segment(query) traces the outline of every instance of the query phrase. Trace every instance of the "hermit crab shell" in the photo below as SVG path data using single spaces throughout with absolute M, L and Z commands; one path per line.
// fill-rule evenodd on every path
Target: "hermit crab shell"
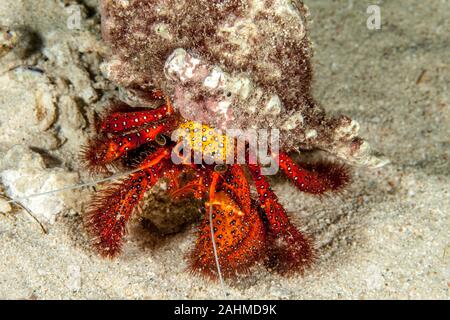
M 276 129 L 280 131 L 282 147 L 286 150 L 303 149 L 319 149 L 324 150 L 351 163 L 376 167 L 386 163 L 373 156 L 367 143 L 358 136 L 359 124 L 347 117 L 331 118 L 326 116 L 311 95 L 312 70 L 310 61 L 312 53 L 307 30 L 308 11 L 301 1 L 292 0 L 101 0 L 103 38 L 111 45 L 113 55 L 104 68 L 109 78 L 126 88 L 136 90 L 161 89 L 170 96 L 176 109 L 187 119 L 208 124 L 220 129 Z

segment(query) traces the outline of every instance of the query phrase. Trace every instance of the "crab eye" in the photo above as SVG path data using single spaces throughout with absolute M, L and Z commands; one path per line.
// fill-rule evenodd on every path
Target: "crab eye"
M 161 146 L 165 146 L 167 144 L 167 140 L 165 136 L 160 134 L 158 134 L 155 139 L 156 143 Z

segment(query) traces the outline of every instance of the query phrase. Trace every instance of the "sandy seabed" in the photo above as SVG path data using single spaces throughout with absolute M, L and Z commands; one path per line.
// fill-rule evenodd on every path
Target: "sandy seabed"
M 450 278 L 449 200 L 450 180 L 450 114 L 448 88 L 450 81 L 449 47 L 450 1 L 385 1 L 381 3 L 382 30 L 370 30 L 366 27 L 367 1 L 317 1 L 307 1 L 313 22 L 310 27 L 315 49 L 315 97 L 329 112 L 346 114 L 361 123 L 363 137 L 391 160 L 391 165 L 375 170 L 354 168 L 354 182 L 342 196 L 319 199 L 299 193 L 283 179 L 275 179 L 274 188 L 295 222 L 315 237 L 320 254 L 316 265 L 302 277 L 282 278 L 257 265 L 250 275 L 227 283 L 229 298 L 272 299 L 448 299 Z M 1 0 L 0 5 L 0 24 L 20 30 L 24 27 L 34 31 L 31 48 L 25 33 L 19 46 L 0 59 L 0 177 L 5 194 L 15 197 L 87 181 L 91 178 L 80 168 L 77 156 L 81 145 L 87 141 L 94 108 L 100 109 L 114 93 L 115 87 L 100 72 L 100 65 L 108 51 L 100 40 L 97 1 L 19 0 Z M 158 299 L 223 298 L 219 284 L 199 278 L 187 272 L 184 257 L 194 241 L 194 224 L 172 235 L 160 236 L 147 232 L 137 220 L 132 224 L 123 254 L 114 261 L 100 259 L 91 248 L 82 224 L 82 216 L 91 192 L 87 190 L 74 190 L 22 201 L 50 231 L 44 236 L 37 224 L 22 210 L 0 202 L 0 281 L 0 298 L 39 299 L 129 299 Z M 81 30 L 70 29 L 67 23 L 73 12 L 67 5 L 82 9 Z

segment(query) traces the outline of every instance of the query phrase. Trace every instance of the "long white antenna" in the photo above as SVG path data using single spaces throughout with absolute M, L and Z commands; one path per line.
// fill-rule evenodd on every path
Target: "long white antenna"
M 211 232 L 211 237 L 215 259 L 217 269 L 221 286 L 224 296 L 224 297 L 228 297 L 228 294 L 225 288 L 225 285 L 221 271 L 220 264 L 218 256 L 216 244 L 214 235 L 213 224 L 213 206 L 214 205 L 210 204 L 209 215 L 210 228 Z
M 48 234 L 48 230 L 45 227 L 28 208 L 24 205 L 20 203 L 16 202 L 15 204 L 25 211 L 40 227 L 44 234 Z M 9 203 L 15 202 L 16 201 L 12 201 L 11 198 L 5 195 L 0 195 L 0 198 L 6 199 L 8 204 Z
M 74 185 L 66 186 L 62 188 L 34 194 L 13 198 L 7 201 L 7 203 L 19 203 L 20 200 L 24 200 L 36 197 L 54 194 L 60 192 L 77 189 L 85 187 L 94 186 L 100 183 L 118 179 L 123 177 L 137 172 L 143 170 L 140 168 L 129 171 L 101 179 L 85 183 Z
M 100 183 L 118 179 L 123 177 L 137 172 L 143 169 L 139 168 L 127 172 L 114 175 L 101 179 L 85 183 L 74 185 L 66 186 L 62 188 L 48 191 L 14 198 L 10 198 L 6 203 L 14 203 L 18 204 L 28 212 L 29 212 L 19 201 L 41 196 L 49 195 L 65 191 L 77 189 L 85 187 L 93 186 Z M 214 235 L 213 224 L 213 207 L 211 203 L 209 211 L 209 219 L 214 256 L 219 278 L 221 285 L 222 291 L 225 297 L 228 297 L 228 294 L 225 288 L 225 283 L 222 274 Z M 38 223 L 42 226 L 38 220 Z M 45 228 L 43 229 L 46 232 Z

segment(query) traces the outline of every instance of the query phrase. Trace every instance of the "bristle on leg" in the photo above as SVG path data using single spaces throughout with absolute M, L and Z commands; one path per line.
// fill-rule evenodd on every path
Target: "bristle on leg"
M 239 272 L 243 273 L 247 272 L 252 265 L 261 258 L 265 245 L 265 231 L 263 223 L 254 207 L 250 212 L 246 213 L 242 212 L 237 206 L 235 202 L 228 197 L 225 193 L 219 192 L 213 203 L 208 203 L 205 217 L 200 227 L 198 237 L 195 248 L 190 256 L 191 268 L 194 272 L 202 274 L 212 278 L 217 278 L 218 274 L 213 246 L 211 236 L 211 231 L 209 217 L 209 210 L 212 205 L 212 222 L 219 264 L 223 277 L 228 278 L 235 276 Z
M 93 172 L 103 172 L 107 166 L 127 154 L 127 152 L 134 150 L 146 143 L 154 141 L 158 135 L 169 132 L 175 126 L 176 120 L 172 118 L 170 118 L 165 121 L 154 125 L 146 127 L 136 132 L 125 133 L 116 135 L 111 138 L 102 137 L 92 140 L 84 149 L 82 156 L 87 168 Z
M 94 237 L 94 243 L 102 256 L 109 257 L 113 257 L 120 252 L 123 238 L 126 232 L 126 225 L 129 220 L 132 213 L 142 199 L 146 190 L 152 187 L 162 175 L 165 167 L 165 163 L 161 162 L 153 166 L 131 174 L 130 177 L 119 183 L 112 184 L 104 190 L 97 193 L 94 197 L 89 207 L 86 219 L 86 224 L 91 233 Z
M 329 191 L 338 191 L 343 189 L 350 181 L 350 174 L 348 169 L 346 166 L 330 162 L 319 162 L 315 164 L 308 164 L 301 167 L 294 162 L 287 154 L 281 152 L 279 159 L 280 167 L 285 174 L 294 184 L 301 191 L 313 194 L 323 194 Z
M 250 196 L 248 183 L 243 174 L 242 169 L 238 166 L 234 166 L 225 176 L 225 183 L 218 188 L 219 193 L 210 192 L 210 200 L 207 204 L 207 212 L 200 228 L 195 248 L 191 254 L 191 270 L 216 279 L 218 275 L 218 263 L 223 277 L 228 278 L 232 277 L 239 273 L 248 272 L 250 267 L 263 257 L 265 250 L 265 229 L 262 219 L 258 214 L 256 207 L 250 207 Z M 214 244 L 211 238 L 214 233 Z M 213 229 L 211 233 L 211 224 Z
M 261 211 L 264 213 L 268 229 L 268 235 L 267 242 L 268 246 L 266 263 L 268 267 L 282 274 L 287 274 L 295 272 L 303 273 L 305 269 L 311 266 L 315 258 L 315 251 L 312 245 L 312 242 L 309 237 L 303 234 L 290 222 L 286 212 L 279 202 L 277 197 L 271 189 L 267 181 L 261 174 L 260 167 L 253 165 L 249 165 L 249 170 L 254 180 L 259 197 Z
M 85 146 L 82 149 L 80 156 L 81 161 L 84 165 L 86 169 L 90 172 L 94 174 L 105 173 L 109 173 L 108 166 L 117 159 L 115 156 L 110 156 L 109 145 L 109 141 L 105 138 L 97 138 L 92 140 Z

